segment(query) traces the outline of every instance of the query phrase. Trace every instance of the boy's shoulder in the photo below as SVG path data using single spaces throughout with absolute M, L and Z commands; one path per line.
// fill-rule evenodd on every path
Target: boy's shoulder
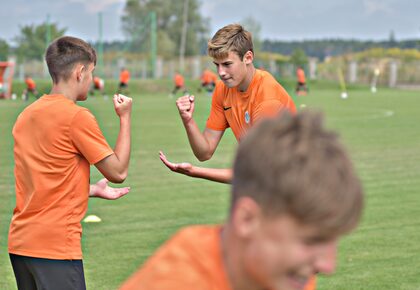
M 26 107 L 22 113 L 26 113 L 43 112 L 44 116 L 50 115 L 51 116 L 65 117 L 66 116 L 73 116 L 81 112 L 85 112 L 90 115 L 92 113 L 86 108 L 81 106 L 62 95 L 51 95 L 45 94 L 37 100 L 31 104 Z
M 280 86 L 279 82 L 276 80 L 272 74 L 266 71 L 262 70 L 256 69 L 255 78 L 257 78 L 257 82 L 261 85 L 269 85 Z

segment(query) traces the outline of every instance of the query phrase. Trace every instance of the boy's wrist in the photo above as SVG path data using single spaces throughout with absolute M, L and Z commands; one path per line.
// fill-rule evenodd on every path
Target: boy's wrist
M 185 118 L 182 119 L 184 126 L 192 126 L 194 123 L 193 117 L 189 117 L 191 118 L 187 118 L 183 119 Z
M 131 118 L 131 113 L 124 113 L 126 114 L 119 115 L 120 121 L 123 122 L 130 122 Z

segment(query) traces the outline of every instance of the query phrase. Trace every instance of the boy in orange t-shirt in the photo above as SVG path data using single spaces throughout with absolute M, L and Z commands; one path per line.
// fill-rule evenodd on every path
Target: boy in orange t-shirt
M 26 87 L 22 94 L 22 99 L 26 101 L 27 101 L 29 97 L 29 93 L 30 93 L 36 97 L 34 98 L 38 98 L 38 92 L 36 88 L 36 84 L 34 80 L 30 77 L 27 74 L 25 77 L 25 81 Z
M 128 85 L 130 78 L 130 73 L 127 69 L 123 67 L 120 72 L 120 80 L 118 92 L 120 93 L 121 92 L 124 90 L 128 90 Z
M 46 60 L 53 84 L 50 94 L 43 96 L 23 110 L 17 119 L 13 128 L 15 168 L 16 204 L 10 226 L 8 241 L 8 249 L 18 288 L 28 290 L 47 289 L 73 290 L 86 288 L 83 269 L 81 243 L 82 230 L 81 221 L 87 211 L 88 197 L 98 197 L 106 199 L 116 199 L 128 193 L 129 188 L 114 189 L 109 187 L 106 179 L 115 183 L 122 183 L 127 175 L 131 144 L 130 137 L 132 99 L 122 95 L 114 95 L 114 108 L 120 120 L 120 130 L 114 150 L 110 148 L 101 131 L 94 116 L 88 109 L 78 106 L 75 102 L 86 100 L 92 80 L 92 75 L 96 62 L 96 51 L 86 42 L 77 38 L 65 36 L 58 39 L 49 45 L 46 54 Z M 94 165 L 106 178 L 94 185 L 89 185 L 90 175 L 90 165 Z M 64 64 L 63 59 L 70 60 Z
M 176 72 L 173 79 L 174 83 L 174 88 L 169 96 L 174 97 L 176 93 L 180 90 L 182 90 L 183 94 L 186 94 L 187 92 L 187 90 L 185 86 L 185 81 L 183 76 L 178 72 Z
M 300 66 L 299 66 L 296 71 L 297 82 L 295 91 L 297 95 L 301 95 L 302 96 L 307 94 L 307 90 L 306 83 L 305 73 L 302 67 Z
M 97 76 L 94 76 L 93 79 L 93 85 L 90 91 L 90 95 L 92 96 L 95 95 L 95 91 L 99 91 L 101 95 L 105 97 L 104 91 L 104 87 L 105 83 L 103 79 Z
M 335 134 L 323 128 L 321 115 L 303 111 L 292 117 L 287 113 L 276 119 L 264 120 L 249 132 L 240 143 L 233 166 L 232 196 L 229 215 L 225 224 L 221 226 L 191 226 L 183 229 L 167 242 L 135 273 L 121 286 L 120 290 L 172 290 L 189 289 L 212 290 L 232 290 L 239 289 L 256 290 L 265 289 L 276 290 L 315 289 L 315 274 L 330 274 L 335 271 L 338 240 L 344 234 L 349 232 L 357 226 L 363 207 L 363 191 L 350 160 Z
M 215 73 L 208 69 L 205 69 L 202 74 L 200 78 L 201 84 L 201 88 L 200 86 L 199 91 L 200 93 L 203 88 L 209 93 L 212 93 L 215 87 L 216 83 L 218 79 L 217 75 Z
M 226 129 L 230 127 L 239 142 L 247 130 L 262 119 L 274 116 L 283 110 L 296 112 L 295 106 L 291 98 L 281 85 L 267 72 L 256 69 L 253 64 L 254 54 L 251 34 L 238 24 L 232 24 L 224 27 L 218 31 L 208 43 L 208 53 L 212 57 L 221 81 L 217 82 L 213 95 L 211 110 L 205 129 L 201 132 L 193 117 L 195 105 L 194 96 L 187 95 L 178 99 L 176 103 L 192 149 L 198 160 L 203 161 L 209 160 L 215 151 Z M 167 160 L 166 156 L 160 151 L 160 157 L 163 163 L 172 171 L 190 176 L 226 183 L 230 183 L 232 175 L 231 169 L 216 169 L 193 166 L 189 163 L 173 163 Z

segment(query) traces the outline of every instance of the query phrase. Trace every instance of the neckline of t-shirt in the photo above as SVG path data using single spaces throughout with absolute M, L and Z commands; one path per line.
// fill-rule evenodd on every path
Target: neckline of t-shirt
M 62 94 L 44 94 L 42 97 L 42 98 L 50 100 L 53 99 L 62 99 L 67 100 L 71 102 L 73 102 L 64 95 Z
M 255 85 L 256 81 L 256 80 L 260 74 L 260 70 L 256 69 L 255 68 L 255 72 L 251 81 L 246 90 L 247 91 L 243 91 L 243 92 L 238 89 L 238 87 L 235 88 L 237 92 L 240 96 L 247 97 L 253 86 Z

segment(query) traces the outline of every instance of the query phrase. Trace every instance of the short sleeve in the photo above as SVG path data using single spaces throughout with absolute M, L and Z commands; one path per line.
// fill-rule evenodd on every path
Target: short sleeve
M 212 99 L 212 103 L 209 117 L 206 124 L 206 127 L 213 130 L 219 131 L 223 131 L 229 127 L 229 125 L 226 118 L 224 113 L 223 102 L 224 93 L 223 92 L 223 88 L 219 83 L 216 87 L 214 91 Z
M 274 117 L 279 114 L 282 110 L 286 110 L 292 114 L 296 113 L 296 108 L 294 103 L 292 99 L 282 86 L 275 82 L 274 85 L 267 85 L 263 86 L 262 91 L 258 96 L 261 101 L 256 107 L 252 117 L 253 117 L 253 120 L 257 121 L 262 118 L 270 117 Z
M 82 155 L 86 158 L 91 165 L 96 163 L 100 161 L 106 157 L 114 153 L 113 151 L 107 142 L 100 129 L 95 117 L 86 109 L 79 111 L 75 116 L 72 121 L 70 132 L 71 138 L 74 145 L 80 153 Z
M 258 121 L 262 118 L 271 118 L 276 116 L 281 110 L 285 108 L 284 104 L 282 104 L 282 102 L 278 100 L 267 100 L 259 105 L 256 109 L 254 113 L 253 120 Z

